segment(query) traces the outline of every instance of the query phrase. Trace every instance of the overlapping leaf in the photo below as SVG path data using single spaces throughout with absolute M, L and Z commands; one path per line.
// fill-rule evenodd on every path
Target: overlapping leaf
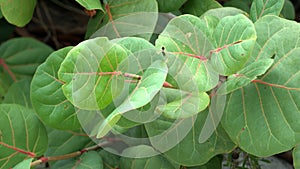
M 206 61 L 200 59 L 195 57 L 202 57 L 204 58 L 209 56 L 210 50 L 214 49 L 214 43 L 212 40 L 212 36 L 209 29 L 207 29 L 205 21 L 191 15 L 184 15 L 172 19 L 156 41 L 156 47 L 160 48 L 164 47 L 168 55 L 174 55 L 181 59 L 190 70 L 192 75 L 186 75 L 190 77 L 194 76 L 194 80 L 199 84 L 197 84 L 199 92 L 211 90 L 216 85 L 218 81 L 218 77 L 217 73 L 213 70 L 210 64 Z M 184 27 L 181 25 L 185 25 Z
M 172 12 L 177 10 L 187 1 L 185 0 L 176 0 L 172 1 L 172 3 L 169 2 L 164 0 L 157 0 L 159 12 Z
M 115 97 L 119 95 L 123 88 L 123 77 L 117 69 L 119 64 L 128 56 L 124 48 L 114 43 L 109 42 L 107 38 L 96 38 L 94 39 L 88 40 L 81 43 L 72 49 L 70 51 L 62 63 L 58 73 L 59 80 L 61 80 L 64 84 L 62 87 L 64 93 L 68 100 L 72 101 L 72 104 L 82 109 L 95 110 L 102 109 L 111 103 Z
M 1 104 L 0 107 L 0 164 L 0 168 L 8 168 L 12 167 L 23 160 L 27 158 L 31 153 L 31 157 L 37 157 L 42 155 L 46 151 L 47 147 L 47 133 L 45 128 L 36 116 L 32 110 L 22 106 L 14 104 Z
M 275 56 L 273 65 L 264 75 L 257 79 L 251 84 L 236 91 L 229 95 L 225 115 L 222 120 L 222 124 L 233 141 L 239 145 L 245 151 L 258 156 L 269 156 L 284 151 L 289 150 L 299 142 L 299 134 L 300 128 L 298 123 L 300 118 L 299 111 L 300 102 L 299 97 L 300 92 L 299 83 L 300 77 L 299 70 L 300 59 L 299 61 L 300 47 L 298 42 L 300 37 L 299 25 L 274 16 L 266 16 L 256 22 L 255 26 L 259 35 L 265 34 L 265 36 L 259 36 L 257 44 L 258 49 L 253 58 L 258 60 L 264 58 Z
M 218 8 L 210 10 L 209 10 L 202 15 L 201 14 L 201 18 L 205 17 L 206 16 L 213 16 L 219 18 L 217 19 L 221 19 L 227 16 L 234 16 L 240 14 L 248 15 L 247 14 L 247 13 L 239 9 L 231 7 L 224 7 L 222 8 Z
M 74 107 L 66 98 L 63 93 L 62 88 L 63 82 L 59 80 L 57 73 L 63 60 L 64 60 L 67 54 L 71 49 L 71 47 L 67 47 L 52 53 L 46 61 L 46 62 L 40 65 L 37 70 L 33 78 L 31 85 L 31 98 L 33 106 L 36 112 L 44 123 L 54 128 L 61 129 L 67 129 L 71 130 L 80 128 L 79 122 L 76 116 Z
M 34 74 L 36 69 L 41 63 L 45 61 L 48 56 L 53 50 L 48 46 L 36 40 L 29 38 L 15 38 L 2 44 L 0 48 L 0 72 L 4 72 L 9 75 L 11 79 L 15 81 L 22 78 L 26 77 L 30 77 Z
M 250 56 L 256 40 L 256 34 L 255 29 L 253 23 L 245 16 L 240 14 L 233 16 L 229 16 L 222 18 L 216 27 L 214 32 L 213 37 L 216 43 L 216 49 L 212 50 L 211 61 L 212 66 L 213 64 L 214 69 L 218 71 L 222 75 L 230 75 L 242 69 L 245 64 Z
M 11 85 L 4 97 L 3 103 L 7 103 L 16 104 L 22 105 L 28 108 L 30 108 L 32 107 L 30 99 L 30 85 L 31 81 L 28 79 L 24 79 L 19 81 L 18 81 Z
M 285 0 L 254 0 L 251 6 L 250 13 L 250 18 L 251 18 L 253 22 L 255 22 L 260 18 L 266 15 L 279 15 L 283 7 L 284 3 Z
M 98 9 L 104 11 L 101 5 L 100 1 L 90 0 L 76 0 L 78 3 L 84 7 L 89 10 Z
M 222 94 L 227 94 L 238 89 L 252 83 L 250 82 L 257 78 L 257 76 L 263 75 L 272 65 L 273 64 L 273 60 L 271 59 L 261 59 L 257 61 L 256 61 L 242 69 L 241 71 L 237 72 L 237 74 L 232 75 L 228 77 L 226 82 L 222 83 L 222 84 L 219 89 L 218 88 L 217 94 L 224 95 Z
M 166 79 L 166 78 L 168 71 L 167 64 L 159 60 L 150 65 L 150 66 L 145 72 L 142 76 L 141 80 L 138 83 L 136 87 L 124 102 L 113 111 L 105 120 L 101 125 L 98 131 L 97 138 L 99 138 L 105 136 L 118 121 L 124 113 L 141 107 L 149 103 L 162 87 Z
M 158 9 L 156 0 L 139 1 L 131 0 L 109 0 L 107 4 L 105 4 L 105 13 L 97 13 L 97 15 L 89 21 L 88 28 L 86 33 L 86 37 L 96 37 L 105 36 L 111 39 L 123 37 L 127 37 L 137 35 L 144 37 L 147 39 L 149 39 L 154 30 L 158 16 Z
M 168 131 L 170 127 L 175 124 L 175 125 L 182 124 L 169 121 L 161 119 L 157 120 L 151 124 L 146 124 L 146 129 L 148 133 L 151 137 L 150 138 L 152 144 L 156 149 L 161 151 L 165 146 L 167 146 L 173 142 L 178 141 L 178 143 L 168 151 L 164 153 L 168 159 L 170 159 L 182 165 L 187 166 L 193 166 L 205 164 L 207 162 L 215 155 L 231 151 L 235 146 L 230 140 L 228 136 L 220 126 L 214 133 L 207 141 L 203 143 L 199 143 L 198 140 L 201 130 L 208 114 L 207 108 L 205 112 L 200 113 L 196 116 L 186 119 L 187 122 L 182 126 L 186 128 L 190 128 L 188 131 L 183 131 L 182 128 L 177 128 L 177 132 L 174 132 L 174 135 L 170 135 L 167 137 L 161 138 L 161 140 L 155 139 L 154 135 L 158 135 L 162 132 Z M 183 132 L 187 132 L 185 137 L 183 139 L 179 138 L 181 135 L 185 135 Z M 191 124 L 191 128 L 189 127 Z
M 30 165 L 33 159 L 34 158 L 31 158 L 27 159 L 18 164 L 14 167 L 12 168 L 15 169 L 30 169 Z
M 0 3 L 1 10 L 3 15 L 8 22 L 17 26 L 22 27 L 26 25 L 31 19 L 33 15 L 36 3 L 36 0 L 10 0 L 12 1 L 1 0 Z
M 300 156 L 299 145 L 297 145 L 293 150 L 293 166 L 295 169 L 299 169 L 300 167 Z

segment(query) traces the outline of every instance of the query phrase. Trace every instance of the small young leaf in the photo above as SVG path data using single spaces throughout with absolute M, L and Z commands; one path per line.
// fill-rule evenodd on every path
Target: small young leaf
M 0 158 L 0 168 L 8 168 L 12 167 L 18 163 L 29 157 L 37 157 L 42 155 L 46 151 L 48 139 L 46 130 L 43 124 L 41 123 L 32 110 L 22 106 L 14 104 L 1 104 L 0 107 Z
M 36 112 L 43 122 L 48 125 L 54 128 L 71 130 L 80 128 L 79 122 L 76 116 L 74 107 L 66 98 L 63 93 L 62 88 L 63 82 L 59 80 L 57 73 L 63 60 L 64 60 L 67 54 L 71 49 L 73 47 L 67 47 L 54 52 L 53 52 L 45 62 L 39 66 L 32 80 L 31 87 L 31 98 L 33 106 Z
M 10 0 L 12 1 L 1 0 L 0 3 L 1 10 L 3 15 L 8 22 L 15 25 L 19 27 L 22 27 L 26 25 L 31 19 L 33 15 L 37 0 L 25 0 L 27 1 L 21 0 Z
M 102 11 L 104 11 L 101 5 L 100 1 L 96 0 L 76 0 L 79 4 L 83 6 L 84 8 L 89 10 L 98 9 Z
M 281 16 L 282 14 L 284 18 L 285 17 L 286 19 L 293 20 L 295 19 L 295 14 L 296 16 L 295 11 L 295 9 L 293 3 L 289 0 L 285 0 L 284 5 L 281 12 Z
M 159 60 L 150 65 L 150 66 L 145 72 L 142 77 L 140 81 L 132 92 L 125 101 L 110 114 L 101 125 L 98 131 L 97 138 L 100 138 L 106 135 L 111 129 L 119 120 L 123 114 L 131 110 L 139 108 L 145 105 L 150 102 L 153 98 L 159 91 L 162 87 L 164 83 L 167 76 L 168 70 L 166 63 Z
M 237 74 L 229 76 L 226 82 L 222 84 L 219 88 L 217 92 L 217 94 L 222 95 L 227 94 L 234 91 L 251 83 L 251 81 L 257 78 L 257 76 L 263 75 L 272 65 L 273 63 L 273 59 L 261 59 L 247 66 L 238 72 L 237 73 Z
M 251 6 L 250 13 L 250 17 L 253 22 L 255 22 L 260 18 L 266 15 L 276 15 L 278 16 L 283 7 L 284 3 L 285 0 L 254 0 Z
M 33 159 L 34 158 L 31 158 L 27 159 L 21 162 L 14 167 L 12 168 L 15 169 L 30 169 L 30 165 Z
M 127 57 L 127 53 L 125 49 L 116 43 L 109 42 L 107 38 L 101 37 L 84 41 L 70 50 L 64 61 L 62 63 L 58 73 L 59 80 L 65 84 L 62 87 L 64 93 L 66 97 L 72 104 L 81 109 L 94 110 L 102 109 L 109 105 L 113 100 L 113 99 L 119 95 L 123 88 L 124 81 L 121 73 L 117 70 L 120 63 Z

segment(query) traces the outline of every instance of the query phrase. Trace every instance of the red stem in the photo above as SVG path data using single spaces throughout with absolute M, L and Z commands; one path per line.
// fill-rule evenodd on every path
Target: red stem
M 203 61 L 206 61 L 208 59 L 206 57 L 193 54 L 181 52 L 170 52 L 168 53 L 174 54 L 185 55 L 191 57 L 193 57 L 199 59 Z
M 0 59 L 0 66 L 2 66 L 5 71 L 10 75 L 14 82 L 15 81 L 16 83 L 17 79 L 14 74 L 10 69 L 6 63 L 5 63 L 4 59 Z
M 12 149 L 20 153 L 25 154 L 33 158 L 37 155 L 35 153 L 26 151 L 16 147 L 8 145 L 8 144 L 1 142 L 0 141 L 0 145 L 4 145 L 3 146 L 8 148 L 11 149 Z
M 300 88 L 295 88 L 287 87 L 282 85 L 274 84 L 266 82 L 263 81 L 259 79 L 256 79 L 251 82 L 253 83 L 258 83 L 266 85 L 272 87 L 282 88 L 288 90 L 295 90 L 300 91 Z
M 120 38 L 121 37 L 118 31 L 117 32 L 117 27 L 116 29 L 115 24 L 111 13 L 110 8 L 108 4 L 106 4 L 105 7 L 106 10 L 110 21 L 112 24 L 112 26 L 118 38 L 119 37 Z
M 227 45 L 225 45 L 214 50 L 211 50 L 210 53 L 210 58 L 212 54 L 213 53 L 217 53 L 224 49 L 234 45 L 242 42 L 242 40 L 239 40 L 237 41 Z

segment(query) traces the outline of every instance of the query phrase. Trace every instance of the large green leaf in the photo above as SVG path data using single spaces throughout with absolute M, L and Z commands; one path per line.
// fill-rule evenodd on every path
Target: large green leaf
M 211 63 L 215 69 L 222 75 L 230 75 L 237 72 L 238 70 L 242 69 L 245 64 L 250 56 L 256 40 L 256 34 L 255 29 L 253 24 L 245 15 L 240 14 L 233 16 L 229 16 L 222 18 L 216 27 L 214 32 L 213 37 L 216 43 L 216 49 L 211 52 Z
M 36 40 L 29 38 L 15 38 L 0 45 L 0 72 L 4 72 L 8 74 L 12 80 L 16 81 L 17 80 L 26 77 L 31 77 L 34 73 L 36 69 L 48 56 L 53 50 L 48 46 Z
M 31 87 L 31 98 L 33 106 L 36 112 L 44 123 L 54 128 L 61 129 L 67 129 L 71 130 L 74 129 L 78 129 L 80 126 L 79 122 L 76 116 L 74 107 L 66 98 L 63 93 L 62 88 L 63 82 L 59 80 L 57 73 L 59 69 L 62 62 L 72 47 L 67 47 L 54 52 L 50 55 L 46 62 L 40 65 L 37 70 L 32 80 Z
M 104 169 L 114 169 L 118 168 L 118 167 L 120 164 L 120 157 L 114 154 L 108 152 L 104 150 L 101 150 L 99 153 L 99 154 L 102 158 L 103 159 L 103 163 Z
M 199 92 L 207 91 L 215 87 L 218 81 L 218 74 L 214 71 L 209 63 L 204 59 L 209 56 L 210 50 L 214 49 L 214 43 L 212 39 L 211 31 L 207 28 L 205 20 L 202 20 L 197 17 L 190 15 L 182 15 L 171 20 L 165 29 L 160 35 L 155 44 L 157 48 L 165 48 L 166 55 L 171 58 L 166 61 L 170 62 L 168 68 L 181 62 L 171 57 L 180 58 L 185 65 L 190 70 L 181 72 L 185 74 L 189 78 L 193 78 L 197 84 Z M 175 61 L 168 61 L 171 59 Z M 181 25 L 185 25 L 184 27 Z
M 254 0 L 251 6 L 250 13 L 250 17 L 253 22 L 257 21 L 260 18 L 266 15 L 276 15 L 278 16 L 283 7 L 284 3 L 285 0 Z
M 133 110 L 141 107 L 149 103 L 162 87 L 165 81 L 168 71 L 168 69 L 166 63 L 159 60 L 150 65 L 150 66 L 145 72 L 142 76 L 141 80 L 138 83 L 136 87 L 124 102 L 111 113 L 103 122 L 100 127 L 98 131 L 97 138 L 104 137 L 119 120 L 123 114 L 131 110 Z
M 220 19 L 221 19 L 227 16 L 232 16 L 236 15 L 241 14 L 247 15 L 247 13 L 239 9 L 231 7 L 225 7 L 221 8 L 218 8 L 209 10 L 202 15 L 201 16 L 202 19 L 204 16 L 214 16 Z
M 101 109 L 110 104 L 113 100 L 122 90 L 124 81 L 123 78 L 122 73 L 117 70 L 118 66 L 127 56 L 125 49 L 115 43 L 109 42 L 107 38 L 95 38 L 83 42 L 71 49 L 62 64 L 58 72 L 59 81 L 60 79 L 64 84 L 62 87 L 64 94 L 69 101 L 76 106 L 82 109 L 94 110 Z
M 51 168 L 60 169 L 75 169 L 73 168 L 80 169 L 103 169 L 103 162 L 101 156 L 95 151 L 90 151 L 85 153 L 78 158 L 65 160 L 59 161 L 52 166 Z
M 142 34 L 146 34 L 145 38 L 148 40 L 153 32 L 155 27 L 158 15 L 157 16 L 158 9 L 156 0 L 142 0 L 138 1 L 134 0 L 108 0 L 105 6 L 105 13 L 100 12 L 99 11 L 95 17 L 91 18 L 88 24 L 88 28 L 86 34 L 86 38 L 91 37 L 96 37 L 105 36 L 111 39 L 130 36 L 138 35 Z
M 274 56 L 274 64 L 263 76 L 253 81 L 253 83 L 234 92 L 228 96 L 228 100 L 227 107 L 222 120 L 222 124 L 233 141 L 241 147 L 245 151 L 258 156 L 268 156 L 289 150 L 299 142 L 299 134 L 300 128 L 298 123 L 300 119 L 299 107 L 300 103 L 299 96 L 300 92 L 299 83 L 300 77 L 299 70 L 300 72 L 299 63 L 300 45 L 298 42 L 300 35 L 299 24 L 285 20 L 275 16 L 266 16 L 259 20 L 255 24 L 258 34 L 263 36 L 258 36 L 255 55 L 252 58 L 258 60 Z
M 89 10 L 98 9 L 104 11 L 101 5 L 100 1 L 96 0 L 76 0 L 77 2 L 85 8 Z
M 0 3 L 1 10 L 3 15 L 8 22 L 17 26 L 22 27 L 26 25 L 31 19 L 33 15 L 36 3 L 36 0 L 12 0 L 8 1 L 4 0 L 1 0 Z
M 42 155 L 46 151 L 47 147 L 47 133 L 45 128 L 41 122 L 38 119 L 32 110 L 22 106 L 14 104 L 1 104 L 0 107 L 0 164 L 0 168 L 8 168 L 12 167 L 18 163 L 29 157 L 37 157 Z
M 3 101 L 3 103 L 7 103 L 16 104 L 22 105 L 28 108 L 30 108 L 32 107 L 30 99 L 30 85 L 31 81 L 28 79 L 25 79 L 18 81 L 11 85 L 7 92 Z
M 219 8 L 223 7 L 215 0 L 200 0 L 202 1 L 194 0 L 188 0 L 187 3 L 185 3 L 182 9 L 183 13 L 187 13 L 192 14 L 196 16 L 200 16 L 207 11 L 211 9 Z
M 145 146 L 141 145 L 143 146 L 138 146 L 129 148 L 125 150 L 126 152 L 126 154 L 132 154 L 136 156 L 138 158 L 133 158 L 121 157 L 120 162 L 120 168 L 140 169 L 175 169 L 169 161 L 163 157 L 164 156 L 158 155 L 154 156 L 145 158 L 139 158 L 142 153 L 142 157 L 143 156 L 149 151 L 154 151 L 151 147 Z
M 162 119 L 157 120 L 149 124 L 146 125 L 146 129 L 149 135 L 152 144 L 156 150 L 164 152 L 163 149 L 174 142 L 178 141 L 178 143 L 165 153 L 166 157 L 184 166 L 191 166 L 202 165 L 209 161 L 213 157 L 217 154 L 225 153 L 231 151 L 235 146 L 230 140 L 223 128 L 220 125 L 211 137 L 207 141 L 203 143 L 199 143 L 198 139 L 205 121 L 208 114 L 208 109 L 205 111 L 197 115 L 185 120 L 186 123 L 181 120 L 183 122 L 176 123 Z M 156 139 L 154 136 L 169 130 L 173 125 L 182 125 L 186 128 L 190 128 L 191 130 L 185 131 L 181 128 L 173 129 L 178 131 L 172 135 L 168 135 L 168 137 L 161 137 L 160 139 Z M 183 135 L 187 135 L 183 139 L 179 138 Z M 186 124 L 180 124 L 184 122 Z M 191 125 L 191 127 L 188 126 Z
M 293 167 L 296 169 L 300 169 L 300 152 L 299 145 L 297 145 L 293 150 Z

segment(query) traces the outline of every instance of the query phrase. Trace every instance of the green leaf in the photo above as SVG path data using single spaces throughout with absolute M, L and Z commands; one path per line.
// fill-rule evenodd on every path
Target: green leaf
M 86 34 L 86 38 L 91 38 L 104 36 L 110 39 L 133 36 L 134 35 L 139 35 L 146 38 L 148 40 L 151 36 L 154 30 L 157 21 L 158 15 L 157 16 L 158 9 L 156 0 L 139 1 L 133 0 L 109 0 L 107 4 L 105 4 L 105 8 L 106 8 L 104 13 L 98 11 L 97 15 L 90 19 L 87 30 Z
M 221 8 L 217 8 L 209 10 L 202 15 L 201 14 L 201 18 L 205 17 L 206 16 L 214 16 L 218 18 L 219 19 L 221 19 L 227 16 L 234 16 L 240 14 L 248 15 L 247 14 L 247 13 L 239 9 L 231 7 L 225 7 Z
M 69 101 L 78 108 L 90 110 L 96 110 L 104 108 L 110 104 L 116 96 L 118 96 L 122 90 L 124 81 L 120 71 L 118 71 L 118 65 L 128 56 L 124 48 L 114 43 L 109 42 L 107 38 L 96 38 L 81 42 L 80 44 L 71 49 L 62 63 L 58 73 L 59 80 L 65 83 L 62 87 L 64 94 Z
M 18 104 L 24 106 L 28 108 L 30 108 L 32 107 L 30 99 L 30 85 L 31 81 L 28 79 L 24 79 L 19 81 L 18 81 L 11 85 L 4 97 L 3 103 L 11 103 Z
M 14 167 L 12 168 L 15 169 L 30 169 L 30 165 L 33 159 L 34 158 L 31 158 L 27 159 L 21 162 Z
M 198 139 L 205 121 L 208 115 L 208 108 L 206 110 L 193 117 L 182 120 L 180 119 L 177 123 L 161 119 L 155 121 L 146 125 L 146 129 L 150 137 L 151 143 L 157 151 L 164 152 L 164 155 L 169 159 L 184 166 L 191 166 L 202 165 L 206 163 L 213 157 L 218 154 L 220 154 L 231 151 L 235 146 L 231 141 L 225 131 L 220 125 L 212 136 L 204 143 L 199 143 Z M 156 135 L 163 134 L 161 133 L 166 133 L 166 137 L 161 137 L 155 138 Z M 165 152 L 164 150 L 171 144 L 173 145 L 169 151 Z M 173 131 L 168 128 L 174 126 Z M 183 136 L 185 137 L 183 139 L 179 138 Z M 175 142 L 178 144 L 172 144 Z M 173 132 L 173 134 L 170 133 Z
M 299 146 L 298 144 L 293 150 L 293 154 L 292 152 L 293 158 L 293 167 L 296 169 L 300 169 L 300 153 L 299 149 L 300 151 Z
M 80 5 L 89 10 L 98 9 L 102 11 L 104 11 L 101 5 L 100 1 L 96 0 L 76 0 L 76 3 L 77 1 Z
M 59 129 L 71 130 L 80 128 L 80 125 L 76 115 L 74 107 L 66 98 L 63 93 L 62 88 L 63 82 L 59 80 L 57 73 L 59 69 L 61 64 L 65 58 L 67 54 L 73 47 L 67 47 L 52 53 L 45 62 L 38 67 L 34 76 L 32 80 L 31 87 L 31 98 L 33 106 L 36 112 L 42 121 L 49 126 Z
M 154 151 L 153 148 L 144 145 L 140 145 L 142 146 L 131 147 L 125 150 L 127 155 L 128 154 L 136 155 L 137 158 L 133 158 L 121 157 L 120 164 L 120 168 L 141 169 L 174 169 L 174 168 L 170 162 L 162 156 L 160 155 L 158 155 L 150 157 L 142 158 L 138 158 L 140 157 L 141 153 L 143 155 L 141 156 L 147 155 L 147 153 L 148 152 L 150 151 Z
M 218 157 L 220 156 L 217 156 L 213 157 L 210 161 L 205 164 L 200 166 L 190 167 L 186 167 L 186 169 L 222 169 L 224 165 L 222 165 L 222 158 Z
M 14 104 L 1 104 L 0 107 L 0 164 L 0 168 L 8 168 L 12 167 L 18 163 L 29 157 L 37 157 L 42 155 L 46 151 L 48 139 L 46 130 L 43 124 L 37 118 L 32 110 L 22 106 Z M 11 146 L 11 148 L 8 147 Z
M 163 61 L 159 61 L 159 60 L 150 65 L 150 66 L 145 72 L 135 88 L 125 101 L 110 114 L 105 120 L 100 127 L 98 131 L 97 138 L 100 138 L 106 135 L 111 129 L 119 120 L 123 114 L 131 110 L 133 110 L 141 107 L 145 105 L 150 102 L 153 98 L 159 91 L 162 87 L 165 81 L 168 71 L 167 65 Z
M 26 78 L 31 77 L 34 73 L 36 69 L 48 56 L 53 50 L 48 46 L 36 40 L 29 38 L 15 38 L 4 43 L 0 47 L 0 73 L 4 72 L 9 75 L 12 80 L 16 81 L 22 78 Z
M 231 0 L 229 1 L 228 1 L 224 3 L 224 7 L 234 7 L 242 10 L 248 13 L 250 12 L 250 8 L 251 2 L 246 0 L 240 1 L 242 0 Z
M 15 25 L 19 27 L 22 27 L 26 25 L 31 19 L 33 15 L 36 4 L 36 0 L 12 0 L 8 1 L 4 0 L 1 0 L 0 3 L 1 10 L 3 15 L 8 22 Z
M 242 69 L 245 64 L 250 56 L 256 40 L 256 34 L 255 29 L 253 23 L 245 16 L 240 14 L 235 16 L 229 16 L 222 18 L 216 27 L 213 36 L 216 43 L 216 49 L 212 51 L 211 59 L 211 63 L 215 69 L 222 75 L 230 75 Z
M 120 164 L 120 157 L 114 154 L 108 152 L 104 150 L 101 150 L 99 153 L 99 154 L 102 158 L 103 159 L 103 163 L 104 169 L 114 169 L 118 168 L 118 167 Z
M 278 16 L 283 7 L 284 3 L 285 0 L 254 0 L 251 6 L 250 13 L 250 17 L 253 22 L 255 22 L 260 18 L 266 15 L 276 15 Z
M 249 85 L 238 90 L 232 93 L 228 96 L 228 100 L 227 107 L 222 120 L 222 124 L 233 141 L 241 147 L 244 151 L 257 156 L 268 156 L 289 150 L 299 142 L 299 134 L 300 128 L 298 124 L 300 117 L 299 107 L 300 103 L 299 97 L 299 81 L 300 77 L 299 73 L 300 69 L 298 65 L 300 64 L 299 58 L 300 50 L 300 46 L 298 42 L 300 35 L 299 23 L 288 21 L 275 16 L 266 16 L 257 21 L 255 25 L 257 30 L 258 35 L 257 43 L 253 59 L 258 60 L 274 56 L 274 64 L 264 75 L 254 81 Z
M 102 159 L 99 154 L 95 151 L 89 151 L 80 156 L 79 158 L 75 159 L 71 159 L 60 161 L 59 161 L 52 166 L 51 168 L 60 169 L 75 169 L 73 168 L 80 169 L 99 169 L 103 169 L 103 163 Z
M 222 94 L 227 94 L 236 90 L 249 84 L 255 79 L 258 78 L 256 77 L 262 75 L 272 66 L 273 62 L 273 59 L 261 59 L 257 61 L 256 61 L 249 65 L 244 68 L 235 74 L 228 77 L 226 82 L 221 85 L 217 92 L 217 94 L 224 95 Z
M 199 92 L 202 92 L 210 90 L 215 87 L 218 82 L 218 74 L 213 70 L 211 65 L 204 59 L 209 56 L 210 50 L 214 49 L 214 43 L 212 40 L 211 31 L 207 29 L 206 22 L 208 20 L 202 20 L 197 17 L 190 15 L 182 15 L 171 20 L 163 32 L 159 36 L 155 43 L 155 46 L 160 49 L 164 46 L 166 55 L 168 57 L 167 61 L 168 67 L 174 67 L 182 61 L 187 68 L 183 71 L 179 69 L 188 79 L 184 80 L 192 80 L 197 83 L 198 88 Z M 200 56 L 203 59 L 199 59 Z M 174 74 L 173 77 L 177 77 Z M 181 25 L 185 25 L 184 27 Z M 192 86 L 189 87 L 193 88 Z
M 174 119 L 181 118 L 185 118 L 190 117 L 204 110 L 208 105 L 210 100 L 208 95 L 207 94 L 203 92 L 199 93 L 194 92 L 194 93 L 182 91 L 181 90 L 164 88 L 162 91 L 166 96 L 168 101 L 167 100 L 167 104 L 160 105 L 156 108 L 156 112 L 157 111 L 168 118 Z
M 187 1 L 185 0 L 173 0 L 172 2 L 164 0 L 157 0 L 159 12 L 172 12 L 177 10 Z
M 65 131 L 49 128 L 48 131 L 48 137 L 49 139 L 48 148 L 45 154 L 45 156 L 57 156 L 59 155 L 72 153 L 76 151 L 84 149 L 85 147 L 93 145 L 94 143 L 84 132 L 80 130 L 76 131 Z
M 295 9 L 293 3 L 289 0 L 285 0 L 284 5 L 281 11 L 281 15 L 283 15 L 283 17 L 287 18 L 285 19 L 294 20 L 295 18 L 295 14 L 296 16 L 295 11 Z
M 207 11 L 211 9 L 219 8 L 223 7 L 215 0 L 202 0 L 200 1 L 196 0 L 190 0 L 185 3 L 182 9 L 183 14 L 184 13 L 188 13 L 196 16 L 200 16 Z

